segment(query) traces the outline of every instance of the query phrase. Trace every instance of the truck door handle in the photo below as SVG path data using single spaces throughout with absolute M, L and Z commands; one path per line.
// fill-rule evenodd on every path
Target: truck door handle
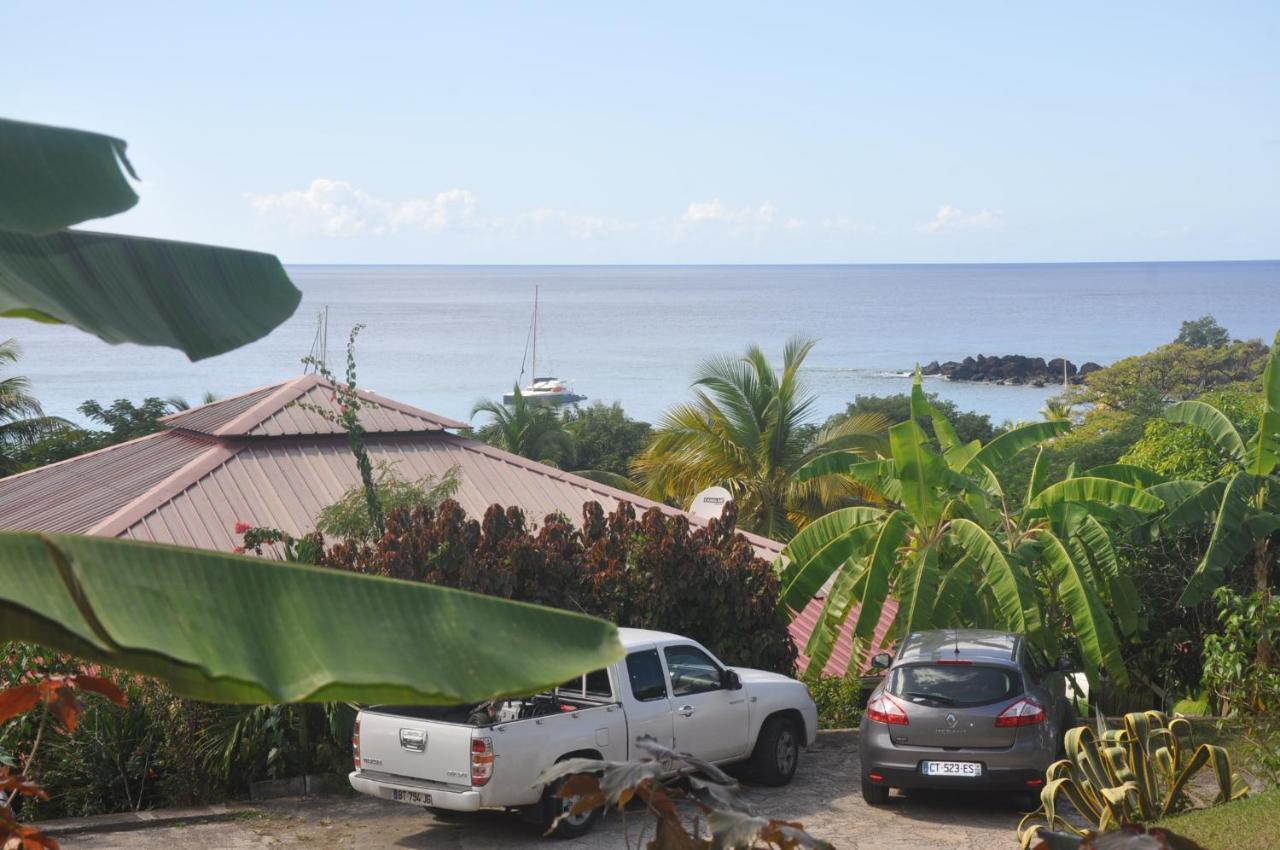
M 682 716 L 689 717 L 693 715 L 695 711 L 694 707 L 690 705 L 683 705 L 678 710 Z

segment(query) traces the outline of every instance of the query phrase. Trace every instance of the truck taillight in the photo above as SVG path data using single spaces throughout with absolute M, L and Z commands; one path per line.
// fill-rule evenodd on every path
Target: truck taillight
M 360 724 L 358 720 L 355 722 L 352 739 L 353 761 L 354 770 L 361 770 L 360 743 Z
M 1022 698 L 1007 707 L 997 716 L 994 727 L 1001 728 L 1020 727 L 1034 725 L 1044 722 L 1046 715 L 1044 710 L 1038 703 L 1026 698 Z
M 883 693 L 868 702 L 866 709 L 866 718 L 890 725 L 909 725 L 909 721 L 904 707 L 888 694 Z
M 492 738 L 473 738 L 471 746 L 471 786 L 483 786 L 490 780 L 493 774 L 494 758 L 492 742 Z

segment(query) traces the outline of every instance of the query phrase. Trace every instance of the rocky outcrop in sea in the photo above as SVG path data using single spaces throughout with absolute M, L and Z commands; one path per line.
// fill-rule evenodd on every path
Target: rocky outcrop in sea
M 1095 362 L 1086 362 L 1078 367 L 1070 361 L 1059 358 L 1049 359 L 1016 355 L 993 356 L 979 355 L 975 357 L 967 357 L 962 361 L 932 362 L 921 368 L 921 374 L 928 376 L 940 376 L 957 381 L 987 382 L 1005 385 L 1029 385 L 1038 387 L 1064 383 L 1064 373 L 1067 384 L 1080 384 L 1085 376 L 1103 368 Z

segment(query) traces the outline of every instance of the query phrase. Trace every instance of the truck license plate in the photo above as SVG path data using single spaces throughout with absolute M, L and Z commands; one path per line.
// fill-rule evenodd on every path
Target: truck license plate
M 396 801 L 411 803 L 421 805 L 432 805 L 432 797 L 430 793 L 421 792 L 398 789 L 392 789 L 392 799 Z
M 982 775 L 982 763 L 970 762 L 936 761 L 923 761 L 922 766 L 922 772 L 928 776 L 947 776 L 969 778 L 976 778 Z

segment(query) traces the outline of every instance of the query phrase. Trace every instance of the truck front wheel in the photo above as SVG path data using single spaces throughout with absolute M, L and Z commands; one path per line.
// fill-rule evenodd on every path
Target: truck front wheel
M 601 814 L 601 810 L 597 808 L 575 815 L 569 813 L 578 798 L 559 798 L 556 793 L 563 784 L 565 777 L 548 786 L 544 792 L 542 803 L 542 824 L 544 831 L 551 830 L 550 835 L 558 839 L 570 839 L 583 836 L 590 831 Z
M 760 731 L 750 763 L 750 772 L 756 781 L 769 786 L 782 786 L 790 782 L 798 766 L 800 743 L 800 733 L 795 721 L 783 716 L 776 716 L 768 719 Z

